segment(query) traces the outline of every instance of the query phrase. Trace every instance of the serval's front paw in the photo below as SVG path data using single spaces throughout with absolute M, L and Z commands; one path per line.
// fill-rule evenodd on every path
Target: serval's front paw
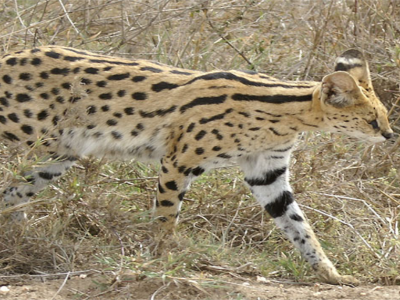
M 328 261 L 323 261 L 319 264 L 315 266 L 314 267 L 314 268 L 317 272 L 320 278 L 325 282 L 330 284 L 339 285 L 343 285 L 356 286 L 360 284 L 360 281 L 354 277 L 350 275 L 340 275 L 337 271 L 336 269 L 331 262 L 327 260 Z
M 334 284 L 336 284 L 352 286 L 356 286 L 360 285 L 360 281 L 356 278 L 350 275 L 339 275 L 339 278 L 337 278 L 337 283 Z
M 157 257 L 164 253 L 173 247 L 175 241 L 174 236 L 174 227 L 170 224 L 166 224 L 155 219 L 152 225 L 152 241 L 149 247 L 152 254 Z

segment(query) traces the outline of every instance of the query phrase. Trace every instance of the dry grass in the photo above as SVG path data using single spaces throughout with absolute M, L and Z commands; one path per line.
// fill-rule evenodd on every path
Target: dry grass
M 319 79 L 332 70 L 334 58 L 345 49 L 352 47 L 363 49 L 368 57 L 376 90 L 390 111 L 394 130 L 399 131 L 398 84 L 400 60 L 400 4 L 390 0 L 328 1 L 222 1 L 138 1 L 118 0 L 69 1 L 47 0 L 37 1 L 7 0 L 0 3 L 0 36 L 3 52 L 46 44 L 66 45 L 97 52 L 127 57 L 146 58 L 181 67 L 204 70 L 221 69 L 253 69 L 286 79 Z M 313 282 L 313 273 L 255 202 L 242 182 L 242 176 L 237 168 L 216 170 L 200 178 L 187 194 L 175 246 L 170 252 L 156 258 L 150 254 L 151 237 L 149 208 L 153 199 L 158 166 L 149 166 L 134 162 L 116 162 L 109 164 L 88 158 L 63 179 L 39 194 L 29 206 L 31 219 L 23 226 L 0 224 L 0 271 L 2 275 L 23 274 L 47 274 L 99 269 L 118 283 L 126 272 L 135 280 L 154 278 L 187 285 L 197 292 L 210 286 L 224 286 L 217 278 L 224 273 L 235 277 L 260 276 Z M 383 284 L 399 284 L 400 262 L 399 223 L 400 219 L 399 152 L 400 140 L 375 146 L 367 146 L 345 137 L 322 133 L 303 135 L 292 160 L 292 183 L 297 197 L 325 248 L 342 273 L 352 273 L 365 281 Z M 1 172 L 1 186 L 6 186 L 16 179 L 23 169 L 33 164 L 25 155 L 4 147 L 0 148 Z

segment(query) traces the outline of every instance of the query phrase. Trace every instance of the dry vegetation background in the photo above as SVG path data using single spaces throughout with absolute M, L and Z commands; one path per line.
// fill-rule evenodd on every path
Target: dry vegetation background
M 230 299 L 242 299 L 243 295 L 233 290 L 231 281 L 262 280 L 300 282 L 317 282 L 312 271 L 252 198 L 237 168 L 219 169 L 201 177 L 186 196 L 175 247 L 160 257 L 152 256 L 149 249 L 151 239 L 149 207 L 155 194 L 156 178 L 159 166 L 130 162 L 111 162 L 86 159 L 61 180 L 39 194 L 29 206 L 30 220 L 22 227 L 0 223 L 0 285 L 15 283 L 31 278 L 49 278 L 97 274 L 101 275 L 93 291 L 68 290 L 77 300 L 100 296 L 128 298 L 132 293 L 132 286 L 149 288 L 154 296 L 175 299 L 193 298 L 218 293 Z M 145 58 L 184 68 L 203 70 L 224 69 L 251 69 L 289 80 L 319 80 L 331 71 L 335 57 L 347 48 L 356 47 L 364 51 L 369 60 L 375 89 L 389 110 L 394 130 L 400 132 L 398 101 L 400 96 L 399 84 L 400 48 L 400 1 L 388 0 L 309 1 L 305 0 L 182 1 L 152 0 L 145 1 L 111 0 L 0 0 L 0 29 L 1 53 L 48 44 L 71 46 L 99 53 L 131 58 Z M 368 284 L 400 285 L 400 217 L 399 154 L 400 138 L 378 145 L 370 146 L 346 137 L 324 133 L 304 134 L 293 155 L 291 180 L 297 199 L 310 220 L 325 250 L 343 274 L 353 274 Z M 40 161 L 36 158 L 0 145 L 0 183 L 3 188 L 16 180 L 21 172 Z M 31 277 L 19 277 L 23 274 L 36 275 Z

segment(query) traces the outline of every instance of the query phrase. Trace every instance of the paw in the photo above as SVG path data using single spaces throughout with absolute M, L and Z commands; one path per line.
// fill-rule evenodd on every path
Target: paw
M 153 256 L 158 257 L 160 256 L 167 251 L 168 251 L 169 247 L 168 247 L 173 241 L 174 232 L 173 229 L 169 228 L 165 228 L 164 223 L 155 220 L 152 225 L 152 232 L 151 241 L 149 245 L 149 247 L 150 251 Z
M 336 272 L 329 272 L 328 276 L 325 276 L 328 274 L 323 274 L 325 275 L 320 274 L 320 276 L 326 283 L 336 285 L 359 286 L 360 282 L 360 281 L 354 277 L 350 275 L 340 275 Z
M 339 275 L 339 278 L 337 278 L 337 283 L 333 283 L 335 284 L 344 285 L 352 286 L 356 286 L 360 285 L 360 281 L 354 277 L 350 275 Z
M 325 282 L 329 284 L 339 285 L 343 285 L 356 286 L 360 284 L 359 280 L 350 275 L 340 275 L 337 271 L 336 269 L 330 261 L 326 259 L 327 260 L 323 260 L 318 264 L 313 266 L 320 278 Z
M 13 199 L 10 199 L 9 195 L 5 193 L 3 194 L 7 195 L 1 200 L 0 205 L 0 212 L 1 216 L 16 223 L 19 223 L 27 220 L 27 215 L 24 210 L 23 206 L 24 206 L 25 202 L 18 202 Z

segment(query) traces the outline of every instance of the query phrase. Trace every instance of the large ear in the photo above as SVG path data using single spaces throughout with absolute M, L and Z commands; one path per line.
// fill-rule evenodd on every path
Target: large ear
M 343 53 L 336 59 L 335 64 L 335 71 L 343 71 L 347 72 L 351 75 L 358 81 L 360 85 L 366 89 L 371 88 L 372 86 L 368 64 L 363 55 L 359 50 L 353 49 L 349 49 Z
M 346 72 L 342 71 L 338 71 L 324 77 L 322 81 L 321 90 L 321 101 L 322 101 L 335 107 L 340 108 L 353 105 L 357 100 L 359 96 L 360 92 L 359 88 L 354 78 Z

